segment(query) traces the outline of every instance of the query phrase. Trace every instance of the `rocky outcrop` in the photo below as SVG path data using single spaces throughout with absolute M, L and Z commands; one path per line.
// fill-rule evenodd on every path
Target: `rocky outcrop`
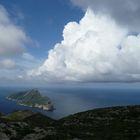
M 39 105 L 41 104 L 35 104 L 34 107 L 39 108 L 45 110 L 50 111 L 54 110 L 53 104 L 51 103 L 47 103 L 49 104 L 45 104 Z

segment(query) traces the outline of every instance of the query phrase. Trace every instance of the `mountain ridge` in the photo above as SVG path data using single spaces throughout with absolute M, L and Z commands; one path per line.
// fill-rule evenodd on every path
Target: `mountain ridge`
M 37 113 L 30 114 L 31 113 L 30 111 L 18 111 L 14 114 L 16 117 L 9 118 L 9 117 L 3 121 L 2 118 L 4 117 L 0 117 L 0 134 L 6 135 L 9 139 L 10 140 L 14 139 L 15 140 L 29 140 L 27 139 L 34 140 L 47 140 L 45 139 L 52 140 L 96 140 L 136 140 L 140 139 L 140 105 L 133 105 L 128 106 L 124 106 L 108 107 L 99 109 L 95 109 L 82 112 L 70 115 L 61 119 L 57 120 L 52 119 L 40 113 Z M 23 115 L 27 115 L 20 120 L 17 120 L 16 116 L 22 116 L 22 112 L 23 112 Z M 7 135 L 7 131 L 11 131 L 8 133 Z M 28 117 L 28 112 L 30 115 Z M 5 126 L 4 128 L 1 126 Z M 17 126 L 18 124 L 18 128 L 17 130 Z M 6 139 L 2 139 L 0 140 L 4 140 Z

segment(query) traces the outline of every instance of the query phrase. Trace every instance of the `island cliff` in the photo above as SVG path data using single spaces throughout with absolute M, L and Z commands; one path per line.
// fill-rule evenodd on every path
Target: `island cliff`
M 36 89 L 31 89 L 33 90 L 19 92 L 11 95 L 6 98 L 9 100 L 16 101 L 17 103 L 17 104 L 25 106 L 33 107 L 38 108 L 45 110 L 52 111 L 54 108 L 52 103 L 50 99 L 46 96 L 42 96 L 38 90 Z

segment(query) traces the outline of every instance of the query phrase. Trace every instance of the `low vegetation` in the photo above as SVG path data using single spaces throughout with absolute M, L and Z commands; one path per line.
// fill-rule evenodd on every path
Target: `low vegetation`
M 114 107 L 99 109 L 91 110 L 84 112 L 79 113 L 63 118 L 59 120 L 54 120 L 50 118 L 39 113 L 31 113 L 33 112 L 27 110 L 23 111 L 17 111 L 7 115 L 3 115 L 3 113 L 0 117 L 0 136 L 1 140 L 139 140 L 140 138 L 140 106 L 125 106 L 123 107 Z

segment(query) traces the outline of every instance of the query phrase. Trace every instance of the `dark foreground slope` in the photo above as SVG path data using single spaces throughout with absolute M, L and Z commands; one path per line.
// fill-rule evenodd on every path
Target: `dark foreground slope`
M 124 107 L 114 107 L 101 109 L 97 109 L 79 113 L 72 115 L 69 116 L 59 120 L 53 120 L 39 113 L 33 113 L 29 111 L 17 111 L 9 115 L 6 115 L 0 114 L 0 140 L 10 140 L 8 139 L 15 140 L 140 140 L 140 106 L 128 106 Z M 22 119 L 19 119 L 19 115 L 20 117 Z

